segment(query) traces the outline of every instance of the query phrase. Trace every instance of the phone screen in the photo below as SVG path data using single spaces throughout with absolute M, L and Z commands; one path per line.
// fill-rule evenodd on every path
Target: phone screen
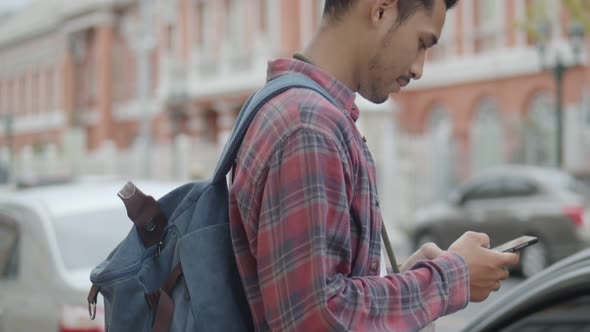
M 538 242 L 538 238 L 530 236 L 523 236 L 516 239 L 512 240 L 492 249 L 501 252 L 515 252 L 525 248 L 533 244 Z

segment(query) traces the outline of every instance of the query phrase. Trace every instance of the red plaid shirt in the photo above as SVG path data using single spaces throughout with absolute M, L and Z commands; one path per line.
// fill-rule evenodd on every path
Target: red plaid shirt
M 355 125 L 359 112 L 354 102 L 356 94 L 343 84 L 313 65 L 291 59 L 280 59 L 269 64 L 268 81 L 287 73 L 304 74 L 320 84 L 340 104 L 338 108 L 315 92 L 305 89 L 292 89 L 275 97 L 260 110 L 249 128 L 236 162 L 234 182 L 230 194 L 230 222 L 233 242 L 238 265 L 252 313 L 256 331 L 416 331 L 441 316 L 452 313 L 466 306 L 469 298 L 468 273 L 463 259 L 455 254 L 447 253 L 432 261 L 420 262 L 408 272 L 380 277 L 381 230 L 382 222 L 378 198 L 375 166 L 368 149 Z

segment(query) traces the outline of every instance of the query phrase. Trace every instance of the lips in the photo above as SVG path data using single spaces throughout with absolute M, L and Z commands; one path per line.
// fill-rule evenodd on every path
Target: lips
M 400 79 L 397 79 L 397 81 L 400 86 L 400 87 L 404 87 L 408 85 L 409 83 L 409 81 L 402 78 L 398 78 Z

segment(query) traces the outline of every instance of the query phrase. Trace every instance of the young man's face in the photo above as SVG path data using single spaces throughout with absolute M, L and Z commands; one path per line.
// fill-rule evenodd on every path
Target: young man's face
M 378 30 L 379 36 L 377 40 L 378 45 L 373 48 L 373 52 L 367 56 L 368 62 L 365 72 L 359 83 L 359 93 L 367 99 L 375 103 L 381 103 L 386 101 L 391 93 L 399 92 L 401 88 L 409 83 L 410 79 L 419 79 L 422 75 L 426 50 L 434 45 L 439 38 L 445 21 L 446 13 L 446 6 L 444 0 L 434 0 L 434 5 L 432 11 L 421 8 L 400 24 L 397 20 L 397 4 L 385 8 L 382 21 Z M 397 0 L 401 1 L 411 1 L 409 0 Z

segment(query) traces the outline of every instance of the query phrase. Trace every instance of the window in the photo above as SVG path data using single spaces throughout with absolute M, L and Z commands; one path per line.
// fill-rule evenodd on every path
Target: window
M 527 179 L 515 177 L 509 177 L 502 179 L 502 197 L 526 197 L 534 195 L 538 193 L 538 189 L 536 185 Z
M 229 14 L 226 18 L 226 22 L 227 26 L 226 30 L 227 32 L 227 37 L 231 42 L 232 47 L 232 51 L 237 53 L 242 52 L 245 47 L 246 35 L 246 28 L 244 16 L 243 14 L 245 10 L 243 0 L 231 0 L 227 3 L 228 7 Z
M 454 166 L 454 153 L 453 126 L 451 118 L 445 108 L 441 106 L 435 106 L 430 114 L 428 126 L 429 143 L 431 152 L 431 159 L 428 163 L 430 166 L 430 179 L 428 187 L 431 188 L 431 200 L 435 200 L 444 197 L 453 186 L 455 178 Z
M 471 160 L 472 172 L 475 174 L 485 169 L 503 164 L 505 156 L 504 135 L 504 131 L 497 105 L 493 100 L 486 98 L 480 103 L 473 120 L 471 131 Z
M 7 108 L 6 104 L 7 98 L 7 82 L 0 79 L 0 115 L 2 115 L 6 113 Z
M 32 76 L 31 81 L 32 88 L 31 109 L 31 113 L 35 114 L 39 112 L 40 102 L 40 77 L 41 77 L 38 73 L 34 73 Z
M 26 100 L 29 100 L 26 95 L 26 81 L 24 76 L 20 76 L 22 77 L 19 80 L 19 84 L 18 88 L 19 92 L 19 107 L 16 111 L 21 114 L 26 114 Z
M 585 125 L 585 129 L 589 132 L 590 132 L 590 91 L 584 91 L 582 98 L 581 105 L 583 117 L 583 121 Z
M 542 166 L 552 166 L 556 165 L 557 156 L 556 155 L 556 141 L 557 135 L 555 115 L 555 103 L 552 97 L 545 93 L 536 95 L 530 104 L 528 112 L 524 122 L 524 135 L 523 139 L 524 143 L 524 159 L 527 164 Z
M 466 202 L 476 200 L 480 200 L 493 199 L 502 197 L 502 185 L 500 181 L 486 180 L 488 181 L 482 181 L 473 185 L 472 187 L 467 190 L 463 197 L 463 201 Z
M 45 93 L 46 101 L 47 105 L 45 105 L 47 109 L 51 112 L 55 111 L 57 107 L 55 101 L 54 80 L 55 82 L 54 73 L 52 69 L 49 69 L 46 75 L 46 88 Z
M 268 14 L 268 7 L 267 0 L 258 0 L 258 7 L 259 11 L 258 16 L 259 14 L 259 30 L 263 32 L 266 32 L 268 28 L 268 20 L 267 22 Z
M 12 113 L 14 110 L 14 86 L 13 82 L 10 78 L 6 83 L 5 87 L 6 91 L 5 98 L 6 96 L 5 103 L 5 114 L 8 113 Z
M 475 11 L 476 28 L 475 33 L 475 47 L 477 52 L 484 52 L 496 49 L 498 45 L 497 41 L 499 36 L 502 31 L 501 26 L 501 18 L 504 14 L 502 11 L 502 7 L 504 0 L 477 0 L 474 7 Z
M 101 262 L 118 243 L 124 239 L 131 227 L 126 214 L 125 209 L 115 208 L 104 208 L 100 210 L 79 213 L 58 217 L 55 220 L 54 226 L 55 234 L 59 250 L 65 267 L 72 270 L 90 268 L 95 266 Z
M 587 314 L 590 312 L 590 295 L 580 296 L 563 302 L 555 304 L 536 312 L 529 316 L 513 324 L 502 330 L 502 332 L 521 332 L 540 331 L 549 332 L 590 331 L 590 315 Z
M 17 276 L 18 262 L 18 245 L 19 239 L 16 224 L 12 219 L 4 215 L 0 215 L 0 279 L 13 279 Z
M 213 41 L 215 37 L 215 26 L 213 26 L 214 20 L 213 14 L 214 14 L 211 1 L 202 0 L 198 2 L 196 9 L 198 13 L 198 24 L 199 24 L 197 37 L 198 41 L 199 48 L 207 52 L 211 52 L 213 47 Z

